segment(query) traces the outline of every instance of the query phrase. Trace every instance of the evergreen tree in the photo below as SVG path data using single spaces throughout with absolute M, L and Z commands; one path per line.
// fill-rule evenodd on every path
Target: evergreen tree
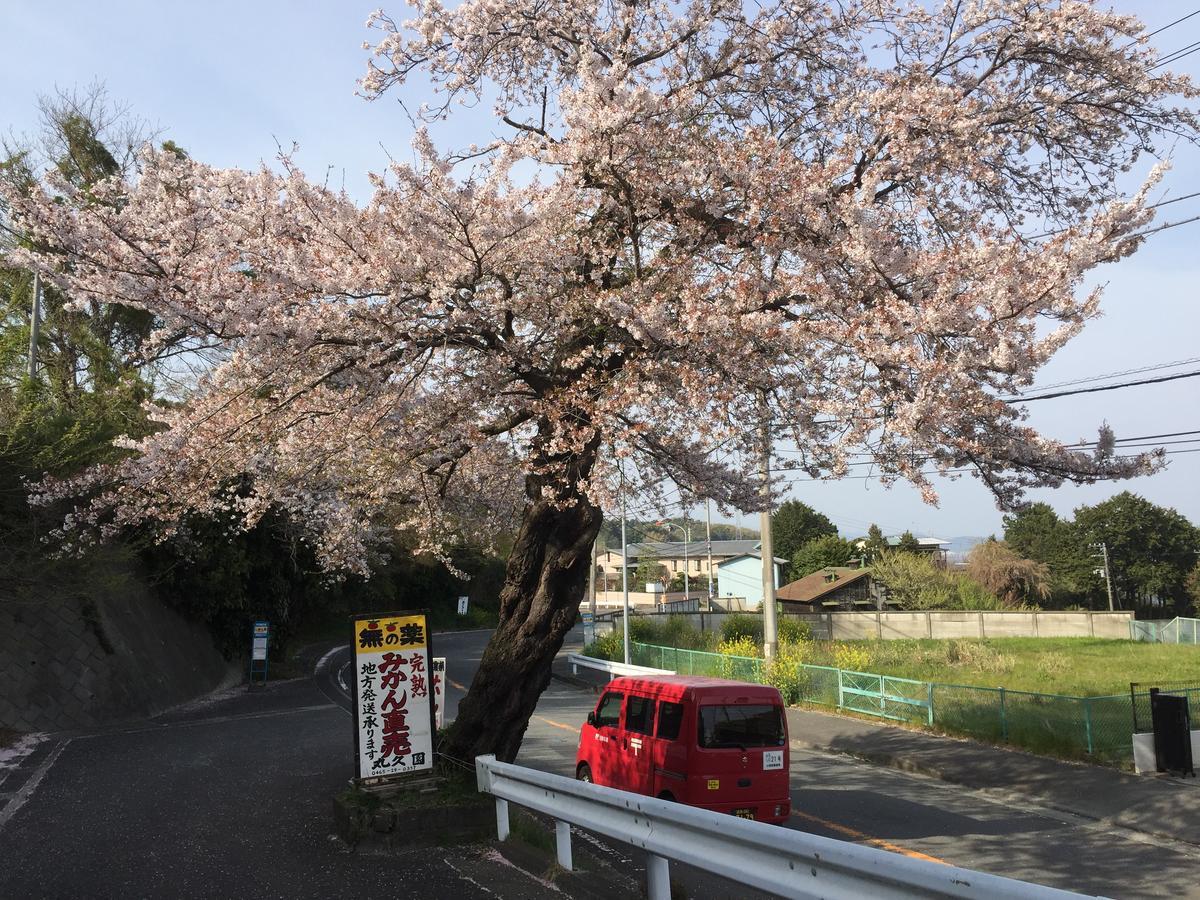
M 772 529 L 775 555 L 791 560 L 800 548 L 819 537 L 837 535 L 837 529 L 827 517 L 806 504 L 796 500 L 788 500 L 780 505 L 772 515 Z M 791 578 L 801 577 L 793 572 Z

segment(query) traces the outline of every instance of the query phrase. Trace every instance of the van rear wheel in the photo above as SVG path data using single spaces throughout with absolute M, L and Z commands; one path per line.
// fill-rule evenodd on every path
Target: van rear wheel
M 581 763 L 577 769 L 576 777 L 578 781 L 589 783 L 594 783 L 590 767 L 585 763 Z

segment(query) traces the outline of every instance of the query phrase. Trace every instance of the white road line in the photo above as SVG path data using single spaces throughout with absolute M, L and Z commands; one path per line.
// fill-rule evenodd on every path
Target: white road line
M 338 670 L 337 679 L 339 685 L 344 693 L 349 697 L 350 691 L 349 686 L 344 675 L 350 666 L 350 662 L 347 662 Z
M 319 659 L 315 667 L 315 672 L 319 672 L 323 670 L 332 656 L 333 656 L 348 645 L 340 645 L 331 649 Z
M 46 774 L 72 739 L 63 740 L 58 746 L 54 748 L 21 789 L 17 791 L 9 802 L 0 812 L 0 830 L 4 827 L 7 823 L 31 797 Z

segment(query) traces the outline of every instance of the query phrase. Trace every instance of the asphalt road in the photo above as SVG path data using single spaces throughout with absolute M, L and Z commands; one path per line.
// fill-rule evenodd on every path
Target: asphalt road
M 521 875 L 456 850 L 424 851 L 399 858 L 352 855 L 331 837 L 330 798 L 346 784 L 352 768 L 347 647 L 333 650 L 323 658 L 314 677 L 273 684 L 264 692 L 239 689 L 139 726 L 57 738 L 44 744 L 15 771 L 0 775 L 0 897 L 327 897 L 331 896 L 453 898 L 544 896 L 540 885 L 519 883 Z M 1200 897 L 1200 852 L 1192 845 L 1153 840 L 1031 806 L 999 802 L 993 797 L 923 777 L 794 747 L 791 774 L 794 828 L 995 873 L 1110 897 Z M 571 776 L 579 726 L 595 699 L 590 693 L 554 681 L 539 702 L 518 762 Z M 438 635 L 435 653 L 448 658 L 447 716 L 452 718 L 477 666 L 488 633 Z M 689 893 L 694 898 L 740 897 L 738 892 L 709 881 Z
M 1080 819 L 1030 803 L 1000 802 L 993 796 L 930 778 L 857 761 L 840 755 L 791 748 L 791 796 L 794 812 L 789 827 L 833 838 L 851 840 L 909 855 L 1091 894 L 1113 897 L 1200 897 L 1200 849 L 1191 844 L 1170 842 Z M 554 681 L 542 698 L 526 736 L 518 762 L 572 777 L 579 726 L 597 699 L 591 694 Z M 450 676 L 462 685 L 468 684 L 488 634 L 476 633 L 447 636 L 438 653 L 447 656 Z

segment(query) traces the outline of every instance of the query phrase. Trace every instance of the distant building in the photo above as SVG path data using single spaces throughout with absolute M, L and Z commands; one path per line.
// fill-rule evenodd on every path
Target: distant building
M 777 593 L 783 612 L 802 613 L 840 611 L 873 610 L 883 608 L 883 590 L 872 581 L 870 569 L 846 567 L 828 567 L 782 586 Z
M 728 598 L 740 598 L 744 600 L 746 608 L 760 608 L 763 600 L 763 561 L 760 547 L 758 552 L 751 552 L 728 558 L 717 564 L 718 580 L 716 601 L 721 602 Z M 777 589 L 780 583 L 781 567 L 789 562 L 785 559 L 774 557 L 774 584 Z
M 941 562 L 946 562 L 947 548 L 951 542 L 935 537 L 916 537 L 918 546 L 914 552 L 926 553 L 932 555 Z M 890 548 L 896 548 L 902 543 L 902 537 L 897 535 L 889 535 L 884 538 Z M 851 542 L 857 549 L 864 550 L 867 544 L 867 537 L 856 538 Z
M 627 545 L 627 559 L 623 561 L 620 547 L 609 548 L 598 554 L 597 564 L 601 571 L 604 581 L 619 588 L 622 563 L 628 566 L 631 578 L 642 556 L 652 555 L 671 577 L 685 570 L 685 563 L 690 578 L 694 581 L 692 588 L 697 588 L 696 578 L 706 585 L 708 576 L 708 544 L 704 541 L 686 542 L 654 542 L 632 543 Z M 761 542 L 757 539 L 711 541 L 711 549 L 714 571 L 723 561 L 760 550 Z

